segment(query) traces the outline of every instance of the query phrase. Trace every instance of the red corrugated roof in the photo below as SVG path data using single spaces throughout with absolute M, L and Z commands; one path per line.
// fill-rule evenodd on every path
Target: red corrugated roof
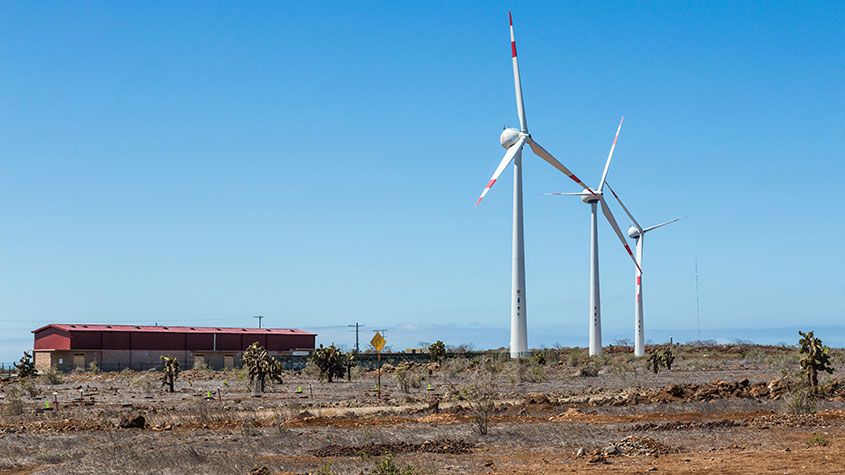
M 110 331 L 119 332 L 152 332 L 175 333 L 202 333 L 235 334 L 273 334 L 296 335 L 317 335 L 300 329 L 266 328 L 243 328 L 221 327 L 207 327 L 167 326 L 118 325 L 96 324 L 48 324 L 31 332 L 34 333 L 50 328 L 55 328 L 62 331 L 97 331 L 106 332 Z

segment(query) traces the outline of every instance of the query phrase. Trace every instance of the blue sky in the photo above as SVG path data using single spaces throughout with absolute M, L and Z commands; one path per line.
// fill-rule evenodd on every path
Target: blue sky
M 843 138 L 845 134 L 845 6 L 840 2 L 385 3 L 315 2 L 293 6 L 280 3 L 142 2 L 11 2 L 0 13 L 0 299 L 0 361 L 10 361 L 32 342 L 29 330 L 47 322 L 124 322 L 252 325 L 254 314 L 268 315 L 267 325 L 320 328 L 360 321 L 371 326 L 442 325 L 445 340 L 461 344 L 464 326 L 506 328 L 509 324 L 511 177 L 509 170 L 478 209 L 472 205 L 504 152 L 497 141 L 503 124 L 516 124 L 507 22 L 507 9 L 513 9 L 528 120 L 537 139 L 585 181 L 596 183 L 620 115 L 627 116 L 609 179 L 644 225 L 683 215 L 689 218 L 648 236 L 644 269 L 646 329 L 683 332 L 695 328 L 694 258 L 700 265 L 703 329 L 837 325 L 843 318 Z M 526 155 L 525 186 L 529 345 L 549 344 L 540 328 L 573 328 L 568 337 L 587 339 L 588 207 L 577 200 L 539 196 L 546 191 L 575 191 L 572 184 L 537 157 Z M 604 328 L 628 332 L 633 318 L 633 269 L 604 222 L 600 230 Z

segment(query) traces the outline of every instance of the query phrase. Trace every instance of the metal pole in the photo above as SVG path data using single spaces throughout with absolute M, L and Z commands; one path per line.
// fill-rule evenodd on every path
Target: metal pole
M 262 328 L 262 319 L 265 318 L 263 315 L 258 315 L 254 317 L 252 317 L 258 319 L 258 328 Z
M 597 221 L 597 202 L 591 202 L 591 224 L 590 247 L 590 270 L 589 335 L 589 356 L 601 355 L 602 351 L 601 319 L 598 250 Z
M 696 294 L 696 298 L 697 320 L 697 331 L 699 343 L 701 341 L 700 326 L 700 307 L 699 284 L 699 276 L 697 262 L 697 257 L 695 257 L 695 272 Z
M 512 292 L 510 358 L 521 358 L 526 356 L 528 351 L 527 336 L 527 309 L 525 281 L 524 237 L 523 216 L 522 174 L 522 150 L 516 153 L 514 158 L 513 225 L 512 258 Z M 517 97 L 521 108 L 521 94 L 518 93 Z

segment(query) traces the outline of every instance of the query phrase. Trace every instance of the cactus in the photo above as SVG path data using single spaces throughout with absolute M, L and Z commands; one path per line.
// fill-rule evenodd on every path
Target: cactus
M 178 376 L 180 369 L 179 363 L 176 357 L 163 355 L 160 358 L 162 362 L 162 369 L 163 373 L 162 382 L 162 386 L 167 386 L 170 393 L 174 393 L 174 384 Z
M 801 358 L 800 359 L 800 365 L 807 378 L 808 383 L 814 392 L 818 392 L 818 372 L 823 371 L 831 374 L 834 370 L 830 365 L 829 347 L 822 344 L 821 340 L 815 337 L 812 331 L 806 333 L 799 331 L 801 337 L 799 341 Z
M 332 343 L 329 347 L 325 347 L 321 344 L 314 352 L 311 358 L 320 370 L 320 378 L 327 378 L 328 382 L 332 382 L 335 377 L 342 378 L 347 369 L 346 362 L 347 357 Z
M 345 368 L 346 367 L 347 378 L 351 383 L 352 375 L 352 369 L 356 364 L 355 360 L 357 355 L 351 351 L 346 354 Z
M 647 368 L 652 369 L 653 373 L 657 374 L 659 371 L 661 363 L 661 352 L 657 349 L 653 349 L 649 354 L 646 364 Z
M 282 383 L 282 376 L 283 369 L 281 363 L 270 355 L 259 343 L 253 342 L 243 354 L 243 367 L 247 369 L 251 382 L 255 385 L 255 389 L 260 392 L 264 392 L 266 380 L 269 379 L 280 384 Z
M 440 363 L 446 355 L 446 349 L 445 345 L 442 341 L 438 340 L 437 341 L 428 346 L 429 355 L 432 361 Z
M 671 346 L 662 349 L 654 348 L 649 354 L 646 365 L 649 368 L 656 374 L 658 373 L 661 366 L 667 368 L 665 369 L 670 370 L 675 359 L 671 347 Z
M 666 369 L 671 371 L 671 368 L 675 358 L 672 351 L 671 347 L 668 347 L 663 350 L 661 354 L 661 358 L 662 362 Z
M 19 362 L 14 364 L 17 374 L 19 378 L 27 378 L 37 376 L 38 373 L 31 355 L 29 352 L 25 351 Z

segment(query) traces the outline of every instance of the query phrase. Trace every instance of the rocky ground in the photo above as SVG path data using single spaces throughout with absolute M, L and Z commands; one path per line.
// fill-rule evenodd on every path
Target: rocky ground
M 254 396 L 242 372 L 183 371 L 173 394 L 162 391 L 157 372 L 80 373 L 32 382 L 8 381 L 0 383 L 0 473 L 38 474 L 109 473 L 389 473 L 390 466 L 416 473 L 558 473 L 566 472 L 761 473 L 845 473 L 845 388 L 830 376 L 822 380 L 824 395 L 815 399 L 800 388 L 795 349 L 741 345 L 728 347 L 676 347 L 677 362 L 671 371 L 648 372 L 643 361 L 620 349 L 598 359 L 587 359 L 580 350 L 551 351 L 546 365 L 513 363 L 490 357 L 477 360 L 449 359 L 440 366 L 385 369 L 381 399 L 375 390 L 375 373 L 357 372 L 351 382 L 321 382 L 311 372 L 286 374 L 284 384 L 270 387 L 267 393 Z M 833 365 L 838 366 L 843 356 L 836 352 Z

